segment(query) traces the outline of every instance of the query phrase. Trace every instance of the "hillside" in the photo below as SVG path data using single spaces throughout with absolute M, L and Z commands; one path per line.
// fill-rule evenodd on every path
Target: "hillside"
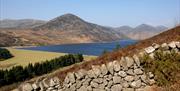
M 0 20 L 0 28 L 7 28 L 14 29 L 12 28 L 19 29 L 23 29 L 32 28 L 46 23 L 46 21 L 41 20 L 27 19 L 21 19 L 17 20 L 11 19 L 7 19 L 3 20 Z
M 69 69 L 58 72 L 57 74 L 60 78 L 64 78 L 68 72 L 76 71 L 83 68 L 84 69 L 90 69 L 92 65 L 98 65 L 109 62 L 110 61 L 117 60 L 115 59 L 120 59 L 122 56 L 133 55 L 138 52 L 138 51 L 151 45 L 154 43 L 161 44 L 165 42 L 178 41 L 180 40 L 180 26 L 178 26 L 174 28 L 160 34 L 148 39 L 144 40 L 141 41 L 134 45 L 131 45 L 125 48 L 123 48 L 119 50 L 109 53 L 105 54 L 101 56 L 95 60 L 83 63 L 82 65 L 74 66 Z M 60 75 L 58 75 L 58 74 L 62 74 Z M 130 50 L 132 51 L 129 51 Z
M 141 40 L 149 38 L 162 32 L 168 29 L 167 27 L 163 26 L 159 26 L 155 27 L 150 25 L 144 24 L 140 24 L 142 25 L 137 26 L 134 28 L 128 26 L 124 26 L 117 28 L 116 27 L 116 31 L 118 31 L 124 34 L 130 38 L 133 39 L 137 40 Z

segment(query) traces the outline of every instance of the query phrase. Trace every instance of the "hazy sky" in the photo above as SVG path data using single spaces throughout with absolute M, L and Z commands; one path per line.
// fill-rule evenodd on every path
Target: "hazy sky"
M 144 23 L 154 25 L 163 25 L 170 26 L 174 25 L 176 21 L 180 21 L 180 0 L 0 0 L 0 19 L 20 19 L 29 18 L 36 19 L 49 20 L 58 16 L 62 15 L 66 13 L 71 13 L 76 15 L 87 21 L 98 24 L 103 25 L 117 27 L 122 25 L 126 25 L 135 26 Z

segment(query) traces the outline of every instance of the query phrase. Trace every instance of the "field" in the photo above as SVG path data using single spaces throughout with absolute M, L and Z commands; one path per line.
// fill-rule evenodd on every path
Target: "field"
M 15 57 L 2 61 L 0 61 L 0 69 L 8 69 L 14 66 L 19 65 L 25 66 L 29 64 L 29 63 L 33 63 L 40 62 L 48 60 L 61 56 L 65 55 L 67 53 L 63 53 L 49 52 L 39 51 L 23 50 L 19 49 L 7 48 L 14 56 Z M 84 58 L 86 61 L 90 60 L 94 58 L 96 58 L 96 56 L 89 56 L 85 55 Z

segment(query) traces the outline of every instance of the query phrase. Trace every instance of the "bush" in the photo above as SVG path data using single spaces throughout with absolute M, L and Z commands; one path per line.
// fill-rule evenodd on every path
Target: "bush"
M 67 66 L 80 62 L 84 61 L 83 60 L 83 55 L 79 54 L 75 55 L 70 54 L 68 55 L 63 56 L 53 59 L 52 60 L 39 63 L 35 63 L 34 65 L 30 64 L 27 66 L 23 68 L 22 66 L 16 66 L 12 68 L 9 70 L 0 70 L 0 87 L 5 85 L 12 84 L 12 83 L 24 81 L 24 80 L 29 79 L 33 77 L 48 73 L 56 69 Z
M 180 71 L 180 53 L 178 53 L 172 50 L 168 52 L 163 51 L 161 50 L 157 50 L 154 54 L 154 58 L 150 58 L 148 55 L 144 55 L 141 59 L 141 64 L 145 69 L 145 71 L 150 71 L 154 73 L 155 75 L 155 80 L 157 81 L 157 85 L 162 86 L 170 85 L 172 83 L 176 81 L 177 81 L 177 79 L 180 80 L 180 78 L 178 79 L 178 77 L 177 77 Z
M 2 48 L 0 48 L 0 61 L 13 57 L 11 53 L 6 49 Z

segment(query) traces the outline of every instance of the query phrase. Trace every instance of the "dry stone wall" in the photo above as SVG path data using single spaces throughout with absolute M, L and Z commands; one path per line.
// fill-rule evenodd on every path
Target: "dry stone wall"
M 147 54 L 151 57 L 153 58 L 154 53 L 157 49 L 162 48 L 164 49 L 164 52 L 171 52 L 168 50 L 175 50 L 175 51 L 180 53 L 180 42 L 176 42 L 172 42 L 167 44 L 168 43 L 163 43 L 162 45 L 156 44 L 155 43 L 148 47 L 144 49 L 140 53 L 135 55 L 131 57 L 125 56 L 127 57 L 121 57 L 121 59 L 119 60 L 115 60 L 106 64 L 98 65 L 94 65 L 93 64 L 92 69 L 88 70 L 80 69 L 79 71 L 75 72 L 68 73 L 66 77 L 65 78 L 63 83 L 60 83 L 59 79 L 56 77 L 52 78 L 46 83 L 45 79 L 41 81 L 36 82 L 32 84 L 28 83 L 21 85 L 20 88 L 24 91 L 52 91 L 148 91 L 151 85 L 155 84 L 154 75 L 152 72 L 145 72 L 141 65 L 140 64 L 140 56 Z

